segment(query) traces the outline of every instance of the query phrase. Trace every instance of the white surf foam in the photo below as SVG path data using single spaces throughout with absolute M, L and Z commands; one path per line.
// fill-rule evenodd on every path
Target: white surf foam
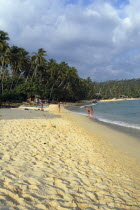
M 97 103 L 94 103 L 86 105 L 79 107 L 82 108 L 89 107 L 97 105 L 95 104 Z
M 140 126 L 136 124 L 131 124 L 126 122 L 120 121 L 114 121 L 109 119 L 103 118 L 97 115 L 95 115 L 95 118 L 100 121 L 111 124 L 119 125 L 120 126 L 132 128 L 140 130 Z M 69 111 L 74 112 L 81 115 L 87 116 L 87 114 L 82 112 L 78 112 L 69 110 Z
M 120 121 L 114 121 L 112 120 L 99 117 L 97 117 L 98 120 L 104 122 L 117 125 L 125 127 L 133 128 L 138 129 L 140 130 L 140 126 L 136 124 L 131 124 L 126 122 Z

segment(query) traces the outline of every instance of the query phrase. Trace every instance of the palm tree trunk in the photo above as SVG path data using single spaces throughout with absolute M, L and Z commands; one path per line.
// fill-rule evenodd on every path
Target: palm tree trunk
M 2 80 L 1 89 L 1 94 L 3 94 L 3 82 Z
M 55 84 L 56 84 L 58 80 L 58 78 L 52 86 L 49 99 L 50 100 L 52 95 L 53 89 Z
M 1 94 L 3 94 L 3 86 L 4 76 L 4 72 L 3 70 L 3 74 L 2 71 L 4 68 L 3 67 L 3 63 L 2 61 L 1 71 L 2 75 L 1 73 L 2 77 L 1 75 Z
M 21 74 L 20 74 L 16 83 L 17 86 L 20 78 L 21 78 Z
M 13 75 L 12 77 L 12 82 L 10 88 L 10 92 L 13 86 Z

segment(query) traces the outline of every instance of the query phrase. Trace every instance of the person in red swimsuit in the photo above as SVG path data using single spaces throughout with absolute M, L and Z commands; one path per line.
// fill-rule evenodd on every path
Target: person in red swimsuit
M 60 103 L 59 101 L 58 105 L 59 113 L 60 111 Z

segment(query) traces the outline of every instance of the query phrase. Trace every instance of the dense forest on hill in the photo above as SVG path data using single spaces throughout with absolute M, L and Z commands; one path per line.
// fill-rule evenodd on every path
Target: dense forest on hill
M 140 97 L 140 78 L 138 79 L 125 80 L 115 81 L 117 80 L 103 82 L 99 83 L 96 84 L 96 91 L 100 91 L 98 92 L 100 93 L 102 98 L 106 99 L 113 98 L 129 98 L 133 97 L 136 98 Z
M 14 45 L 10 47 L 8 41 L 10 36 L 5 32 L 0 30 L 0 100 L 3 102 L 9 101 L 14 102 L 20 102 L 25 101 L 29 98 L 33 96 L 38 95 L 42 98 L 51 100 L 72 101 L 76 101 L 90 99 L 105 99 L 125 97 L 140 97 L 140 79 L 123 80 L 119 81 L 96 82 L 92 81 L 89 77 L 86 79 L 80 78 L 77 71 L 75 67 L 71 67 L 65 62 L 58 63 L 53 59 L 46 60 L 47 55 L 45 50 L 42 48 L 39 49 L 31 55 L 24 49 Z

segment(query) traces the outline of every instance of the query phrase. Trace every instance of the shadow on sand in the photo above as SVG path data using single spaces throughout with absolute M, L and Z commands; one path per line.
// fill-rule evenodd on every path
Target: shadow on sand
M 0 119 L 5 120 L 22 119 L 48 119 L 57 118 L 61 118 L 61 116 L 60 115 L 56 115 L 51 113 L 47 111 L 33 110 L 25 110 L 13 108 L 12 109 L 10 108 L 4 108 L 0 109 Z

